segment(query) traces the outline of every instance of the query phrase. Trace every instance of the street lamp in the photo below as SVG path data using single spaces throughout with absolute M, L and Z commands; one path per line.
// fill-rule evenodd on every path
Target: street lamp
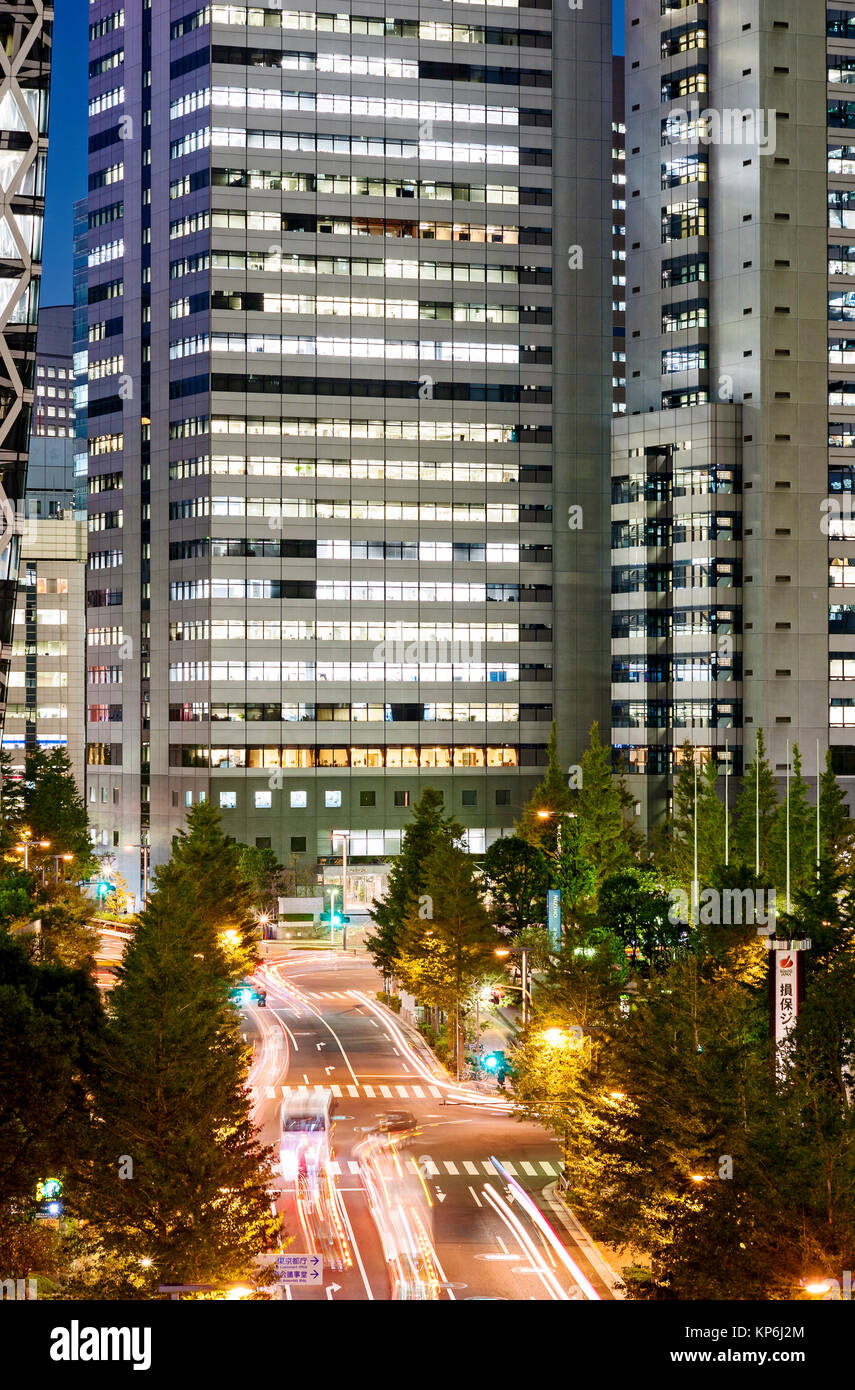
M 332 830 L 331 835 L 331 843 L 334 852 L 336 839 L 340 839 L 342 843 L 342 950 L 347 951 L 347 878 L 348 844 L 351 832 L 344 830 Z
M 145 843 L 131 843 L 124 844 L 122 848 L 126 851 L 131 851 L 135 849 L 141 850 L 142 864 L 142 878 L 141 882 L 142 890 L 142 903 L 144 908 L 148 894 L 149 845 Z
M 495 949 L 494 954 L 500 959 L 505 959 L 509 956 L 519 954 L 521 958 L 521 983 L 522 1005 L 522 1021 L 524 1028 L 528 1021 L 528 1004 L 531 1000 L 531 995 L 528 986 L 529 977 L 528 972 L 528 947 L 501 947 Z
M 59 882 L 59 864 L 61 861 L 68 862 L 72 861 L 74 857 L 72 853 L 64 853 L 50 856 L 54 863 L 55 868 L 54 875 L 54 883 Z
M 34 841 L 31 830 L 25 829 L 21 833 L 21 843 L 15 845 L 14 850 L 19 853 L 23 853 L 25 871 L 29 870 L 29 851 L 31 847 L 45 849 L 50 848 L 51 841 L 47 840 Z

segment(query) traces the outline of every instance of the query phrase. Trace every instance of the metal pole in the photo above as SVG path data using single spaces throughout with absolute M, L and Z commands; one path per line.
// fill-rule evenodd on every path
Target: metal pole
M 730 802 L 728 802 L 728 792 L 730 773 L 730 747 L 727 743 L 727 739 L 724 739 L 724 867 L 730 863 Z
M 528 1021 L 528 995 L 527 991 L 528 973 L 528 955 L 527 948 L 523 948 L 521 957 L 522 977 L 522 1016 L 523 1026 L 525 1027 Z
M 759 739 L 755 739 L 755 878 L 759 879 L 760 873 L 760 827 L 759 804 L 759 776 L 760 772 L 759 759 Z
M 695 915 L 699 898 L 698 887 L 698 810 L 697 787 L 697 763 L 696 756 L 693 749 L 694 789 L 693 864 L 692 901 L 692 923 L 696 926 Z
M 816 744 L 816 860 L 817 878 L 819 875 L 821 850 L 820 849 L 820 743 L 817 737 Z
M 788 739 L 786 745 L 786 816 L 786 912 L 790 913 L 790 745 Z

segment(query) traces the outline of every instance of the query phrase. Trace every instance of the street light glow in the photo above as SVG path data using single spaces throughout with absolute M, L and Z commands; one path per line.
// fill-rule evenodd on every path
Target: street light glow
M 542 1036 L 544 1041 L 550 1045 L 555 1047 L 565 1045 L 567 1041 L 567 1034 L 563 1029 L 555 1027 L 545 1030 Z

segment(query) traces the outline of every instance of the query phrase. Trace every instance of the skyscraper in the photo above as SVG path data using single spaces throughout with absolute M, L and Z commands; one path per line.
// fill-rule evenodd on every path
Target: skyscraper
M 815 3 L 766 2 L 685 6 L 674 0 L 629 0 L 627 7 L 627 415 L 613 426 L 613 740 L 619 747 L 635 793 L 653 819 L 666 805 L 678 750 L 684 741 L 737 774 L 753 754 L 762 727 L 773 770 L 783 779 L 797 743 L 810 779 L 831 743 L 839 772 L 855 772 L 848 718 L 854 609 L 839 590 L 850 583 L 852 517 L 832 500 L 851 495 L 854 392 L 851 345 L 845 337 L 855 252 L 847 243 L 855 168 L 845 132 L 855 119 L 847 93 L 855 62 L 845 48 L 855 35 L 855 10 Z
M 14 3 L 0 2 L 0 503 L 3 507 L 0 534 L 0 726 L 4 709 L 20 547 L 15 518 L 24 494 L 31 413 L 43 228 L 53 6 L 37 0 Z
M 11 754 L 12 768 L 23 769 L 25 753 L 62 747 L 69 755 L 79 787 L 83 787 L 85 771 L 85 612 L 87 541 L 86 513 L 75 513 L 73 369 L 72 364 L 72 305 L 41 308 L 39 315 L 33 410 L 26 493 L 22 506 L 24 520 L 7 705 L 1 746 Z
M 513 824 L 542 770 L 552 717 L 558 718 L 563 757 L 576 759 L 591 721 L 608 712 L 608 436 L 612 386 L 611 71 L 609 4 L 553 13 L 547 4 L 406 3 L 381 16 L 361 0 L 329 13 L 267 6 L 96 3 L 90 6 L 88 437 L 90 557 L 90 702 L 121 707 L 122 723 L 89 730 L 88 769 L 97 833 L 120 846 L 150 842 L 156 863 L 189 807 L 205 795 L 221 807 L 228 832 L 309 869 L 342 849 L 332 832 L 348 831 L 352 895 L 371 897 L 423 785 L 437 785 L 476 853 Z M 121 867 L 135 882 L 135 849 Z

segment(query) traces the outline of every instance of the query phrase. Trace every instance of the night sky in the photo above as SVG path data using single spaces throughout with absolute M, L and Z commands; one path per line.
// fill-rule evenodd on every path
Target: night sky
M 72 203 L 85 195 L 87 186 L 87 54 L 88 0 L 57 0 L 54 35 L 54 60 L 47 193 L 47 218 L 45 239 L 42 305 L 70 303 L 72 290 Z M 616 52 L 623 52 L 623 0 L 613 0 L 615 29 L 614 47 Z

